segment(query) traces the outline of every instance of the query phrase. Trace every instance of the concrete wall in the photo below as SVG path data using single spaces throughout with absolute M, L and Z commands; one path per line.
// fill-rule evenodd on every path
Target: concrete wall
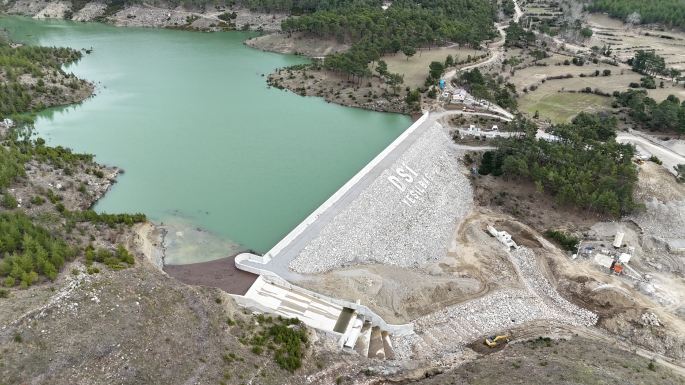
M 247 253 L 243 253 L 235 257 L 236 268 L 260 275 L 265 281 L 303 293 L 324 301 L 355 310 L 363 320 L 371 322 L 373 326 L 377 326 L 391 334 L 397 336 L 403 336 L 413 333 L 414 327 L 413 323 L 399 325 L 389 324 L 384 321 L 381 317 L 377 315 L 367 307 L 363 305 L 348 301 L 330 297 L 293 285 L 281 277 L 270 271 L 247 265 L 241 262 L 248 260 L 254 260 L 253 257 L 260 257 Z M 252 300 L 249 300 L 245 298 L 246 302 L 256 303 Z

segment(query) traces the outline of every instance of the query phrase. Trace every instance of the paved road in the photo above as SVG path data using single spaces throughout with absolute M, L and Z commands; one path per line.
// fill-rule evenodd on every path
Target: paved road
M 639 146 L 649 153 L 658 157 L 663 162 L 663 166 L 669 171 L 674 174 L 676 173 L 673 167 L 678 164 L 685 164 L 685 157 L 665 147 L 656 144 L 644 138 L 630 134 L 624 133 L 618 133 L 616 140 L 621 143 L 631 143 Z
M 398 159 L 421 135 L 439 119 L 445 116 L 464 114 L 473 114 L 494 117 L 499 117 L 491 114 L 467 113 L 460 111 L 447 111 L 438 113 L 431 113 L 426 120 L 389 153 L 369 172 L 327 209 L 320 214 L 309 226 L 279 251 L 272 258 L 267 264 L 262 264 L 252 261 L 243 261 L 244 264 L 271 271 L 290 282 L 305 280 L 309 277 L 294 272 L 288 268 L 289 264 L 312 239 L 316 237 L 319 233 L 337 214 L 343 210 L 365 189 Z M 480 150 L 487 148 L 463 146 L 464 149 Z M 454 148 L 462 148 L 456 144 Z

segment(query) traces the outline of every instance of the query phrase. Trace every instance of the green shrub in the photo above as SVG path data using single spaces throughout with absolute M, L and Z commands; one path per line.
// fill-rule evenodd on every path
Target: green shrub
M 8 209 L 13 209 L 17 207 L 18 206 L 18 202 L 14 197 L 14 196 L 7 191 L 5 190 L 3 194 L 2 206 Z
M 297 326 L 301 324 L 297 318 L 287 319 L 278 318 L 282 320 L 281 324 L 274 325 L 269 328 L 269 335 L 273 337 L 274 343 L 282 346 L 275 351 L 274 358 L 282 369 L 293 372 L 301 366 L 301 358 L 303 357 L 302 348 L 302 344 L 307 343 L 306 330 L 303 329 L 299 331 L 288 326 Z
M 44 202 L 44 201 L 40 196 L 36 196 L 29 201 L 33 204 L 39 205 L 39 206 L 43 204 Z
M 411 103 L 420 101 L 421 97 L 421 95 L 419 91 L 417 90 L 413 91 L 410 91 L 405 98 L 405 100 L 407 103 Z
M 549 229 L 544 234 L 553 239 L 559 243 L 566 250 L 571 251 L 575 253 L 577 252 L 577 247 L 579 240 L 573 237 L 569 237 L 560 232 Z
M 14 277 L 9 276 L 7 278 L 6 276 L 4 283 L 6 288 L 7 287 L 13 287 L 16 283 L 16 281 Z
M 9 298 L 9 292 L 6 290 L 0 290 L 0 298 Z
M 652 155 L 649 160 L 659 165 L 662 165 L 663 163 L 659 158 L 653 155 Z

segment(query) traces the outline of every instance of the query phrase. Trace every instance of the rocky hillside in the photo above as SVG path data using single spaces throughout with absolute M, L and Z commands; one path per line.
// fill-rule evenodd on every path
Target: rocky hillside
M 204 4 L 192 2 L 186 7 L 157 1 L 153 3 L 141 3 L 116 1 L 106 2 L 83 2 L 24 0 L 10 1 L 4 11 L 9 14 L 19 14 L 39 18 L 53 18 L 80 21 L 94 21 L 105 22 L 117 26 L 167 28 L 202 31 L 243 30 L 280 31 L 281 21 L 286 19 L 289 14 L 281 12 L 258 12 L 239 6 L 228 5 L 223 1 L 210 4 Z

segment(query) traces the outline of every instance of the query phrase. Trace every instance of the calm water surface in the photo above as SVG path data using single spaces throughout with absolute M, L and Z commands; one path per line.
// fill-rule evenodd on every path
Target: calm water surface
M 36 118 L 36 129 L 52 146 L 60 145 L 95 154 L 98 162 L 123 168 L 125 173 L 95 209 L 100 212 L 144 212 L 152 220 L 172 225 L 167 263 L 191 263 L 223 257 L 239 249 L 250 248 L 262 253 L 267 251 L 411 124 L 408 116 L 372 112 L 329 104 L 318 98 L 304 98 L 288 92 L 267 88 L 264 77 L 276 68 L 305 62 L 304 58 L 261 52 L 241 44 L 254 33 L 235 32 L 207 34 L 153 29 L 117 28 L 101 24 L 7 17 L 0 19 L 0 27 L 8 30 L 13 40 L 33 44 L 94 49 L 66 70 L 97 84 L 97 96 L 78 105 L 46 110 Z

